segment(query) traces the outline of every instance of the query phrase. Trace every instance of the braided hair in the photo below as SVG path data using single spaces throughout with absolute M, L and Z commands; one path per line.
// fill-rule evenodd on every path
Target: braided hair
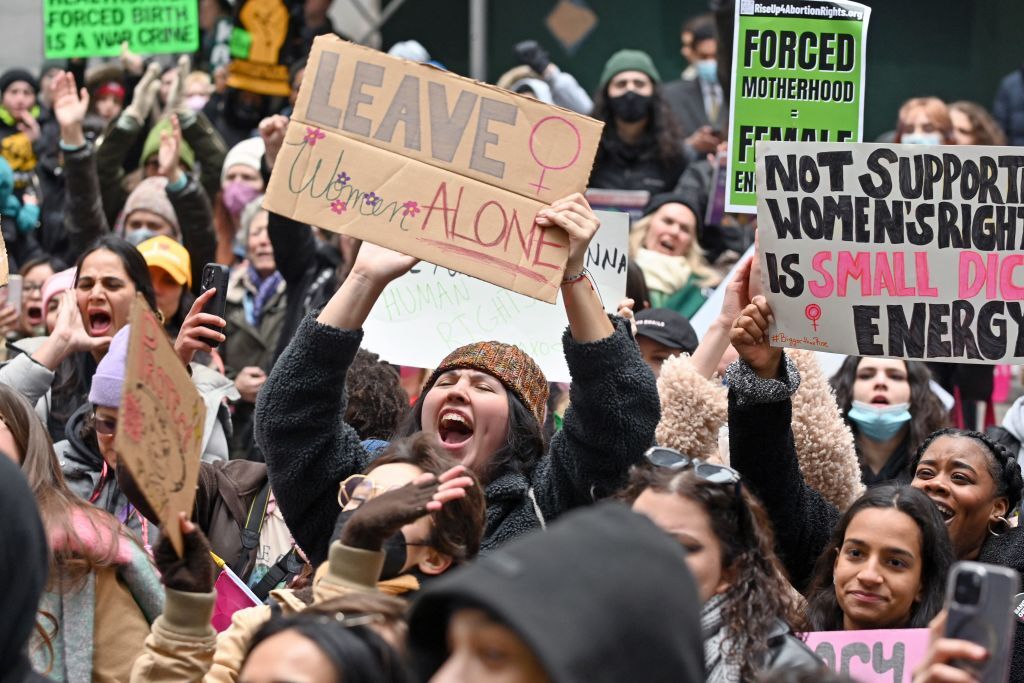
M 1012 512 L 1019 504 L 1024 494 L 1024 480 L 1016 456 L 998 442 L 981 432 L 955 428 L 946 428 L 931 433 L 922 443 L 913 456 L 909 464 L 911 472 L 915 472 L 924 453 L 935 440 L 945 436 L 971 439 L 983 446 L 991 457 L 987 459 L 988 471 L 996 484 L 996 497 L 1006 497 L 1008 501 L 1008 512 Z

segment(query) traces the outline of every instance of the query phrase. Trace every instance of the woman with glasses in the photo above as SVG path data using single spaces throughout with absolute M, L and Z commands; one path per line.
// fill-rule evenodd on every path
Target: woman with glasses
M 633 510 L 647 516 L 687 550 L 686 562 L 695 579 L 703 607 L 701 617 L 704 647 L 705 671 L 708 681 L 753 681 L 761 672 L 790 667 L 822 668 L 823 664 L 789 629 L 799 618 L 797 597 L 789 586 L 773 549 L 773 530 L 761 505 L 742 485 L 739 473 L 726 466 L 690 458 L 672 449 L 655 447 L 645 453 L 652 467 L 634 468 L 624 497 L 632 502 Z
M 114 517 L 82 500 L 67 487 L 45 427 L 23 396 L 8 386 L 0 385 L 0 451 L 19 465 L 34 494 L 50 544 L 49 580 L 39 607 L 30 652 L 35 670 L 58 680 L 126 680 L 135 657 L 142 653 L 143 641 L 163 607 L 163 593 L 157 573 L 145 552 Z

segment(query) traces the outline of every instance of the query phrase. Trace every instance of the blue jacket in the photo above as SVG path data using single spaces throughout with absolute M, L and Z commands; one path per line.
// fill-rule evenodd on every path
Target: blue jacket
M 993 107 L 993 116 L 1002 128 L 1007 138 L 1007 144 L 1015 146 L 1024 145 L 1024 66 L 1004 77 L 999 86 Z

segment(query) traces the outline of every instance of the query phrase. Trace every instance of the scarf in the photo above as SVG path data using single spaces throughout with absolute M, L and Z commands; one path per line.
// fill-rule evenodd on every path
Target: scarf
M 247 303 L 251 300 L 251 305 L 246 306 L 246 314 L 248 323 L 255 327 L 259 326 L 261 321 L 264 307 L 276 292 L 283 278 L 279 271 L 275 271 L 265 278 L 261 277 L 251 264 L 247 272 L 248 277 L 256 293 L 254 294 L 248 293 L 246 297 Z
M 691 268 L 685 257 L 679 256 L 671 256 L 643 248 L 637 251 L 634 261 L 642 269 L 647 287 L 653 290 L 670 294 L 683 288 L 689 281 L 693 273 Z
M 720 594 L 711 598 L 704 604 L 701 614 L 701 627 L 702 631 L 706 678 L 707 683 L 739 683 L 741 679 L 740 673 L 741 665 L 738 661 L 726 659 L 722 654 L 726 651 L 732 650 L 734 643 L 722 619 L 722 610 L 725 596 Z

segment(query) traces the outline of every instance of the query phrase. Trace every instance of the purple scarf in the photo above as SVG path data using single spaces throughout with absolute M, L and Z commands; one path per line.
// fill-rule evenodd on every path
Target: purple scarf
M 254 327 L 258 327 L 261 321 L 264 307 L 276 291 L 283 278 L 279 271 L 275 271 L 265 278 L 261 277 L 251 264 L 247 272 L 250 282 L 257 291 L 255 295 L 248 293 L 246 299 L 251 301 L 251 306 L 246 306 L 247 321 Z

